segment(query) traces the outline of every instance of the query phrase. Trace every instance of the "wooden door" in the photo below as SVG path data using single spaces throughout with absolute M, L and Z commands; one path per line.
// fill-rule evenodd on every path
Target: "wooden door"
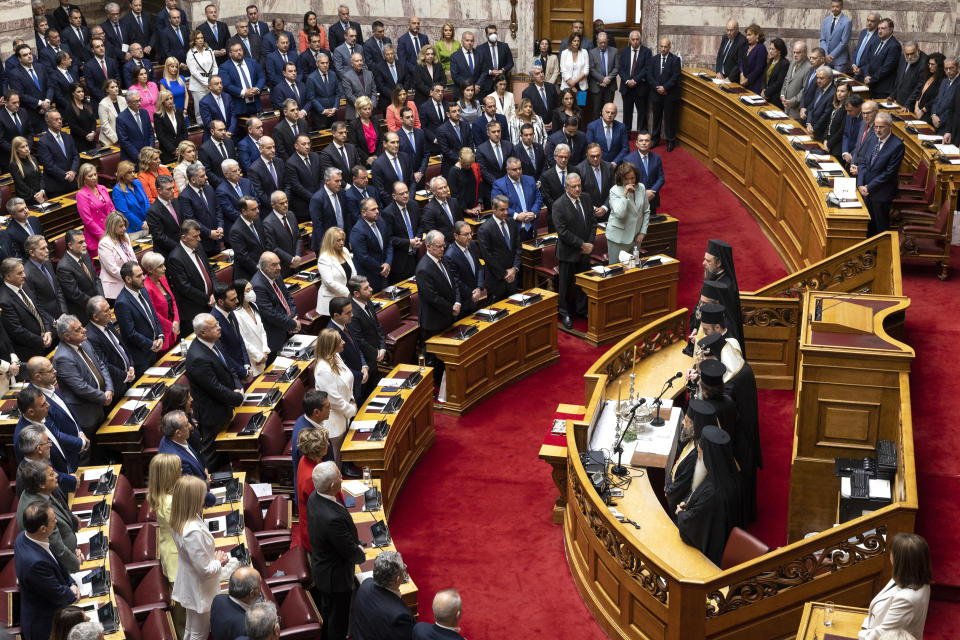
M 593 0 L 537 0 L 535 20 L 538 27 L 535 37 L 539 39 L 545 37 L 551 40 L 553 51 L 559 53 L 560 42 L 569 36 L 572 23 L 577 20 L 582 20 L 585 25 L 585 35 L 589 38 L 592 31 L 593 9 Z

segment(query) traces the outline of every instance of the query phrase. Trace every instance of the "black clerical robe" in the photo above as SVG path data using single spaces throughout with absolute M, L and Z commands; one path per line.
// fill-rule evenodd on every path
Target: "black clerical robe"
M 737 412 L 736 434 L 732 434 L 735 457 L 740 467 L 742 491 L 742 523 L 749 524 L 757 519 L 757 501 L 756 497 L 757 481 L 757 469 L 763 467 L 759 429 L 758 402 L 757 386 L 753 370 L 745 360 L 741 367 L 725 384 L 726 393 L 733 399 Z
M 676 522 L 677 518 L 676 509 L 680 502 L 690 495 L 692 480 L 698 456 L 695 442 L 692 438 L 686 444 L 682 445 L 675 462 L 670 469 L 665 481 L 664 492 L 670 517 Z
M 698 549 L 719 567 L 730 529 L 726 503 L 708 475 L 686 500 L 686 508 L 677 515 L 677 524 L 681 538 L 685 543 Z

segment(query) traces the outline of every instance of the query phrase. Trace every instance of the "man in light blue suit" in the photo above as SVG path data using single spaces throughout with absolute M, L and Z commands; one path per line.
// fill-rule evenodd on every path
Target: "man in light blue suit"
M 86 330 L 76 316 L 64 315 L 56 320 L 56 328 L 60 341 L 52 359 L 61 393 L 73 415 L 89 439 L 104 419 L 104 408 L 112 403 L 114 389 L 112 379 L 107 369 L 86 340 Z
M 150 118 L 148 112 L 141 108 L 142 99 L 138 90 L 129 90 L 126 95 L 127 109 L 118 114 L 116 127 L 121 148 L 122 158 L 137 163 L 141 149 L 145 147 L 153 147 L 155 138 Z
M 824 18 L 820 33 L 819 46 L 826 51 L 826 64 L 832 68 L 842 72 L 846 71 L 850 61 L 848 48 L 851 31 L 851 19 L 842 13 L 843 7 L 843 0 L 831 0 L 830 15 Z
M 635 165 L 639 170 L 641 183 L 645 186 L 647 198 L 650 205 L 650 215 L 654 216 L 659 205 L 659 193 L 665 182 L 665 178 L 661 158 L 657 154 L 650 151 L 652 144 L 651 134 L 646 131 L 639 131 L 637 138 L 637 150 L 628 155 L 624 160 Z
M 629 142 L 627 130 L 624 124 L 616 120 L 617 108 L 614 103 L 610 102 L 603 106 L 601 113 L 601 118 L 590 123 L 587 127 L 586 135 L 587 143 L 597 143 L 601 146 L 603 160 L 618 165 L 627 155 L 629 151 Z
M 219 73 L 223 81 L 224 89 L 232 98 L 232 109 L 235 116 L 254 115 L 260 111 L 260 95 L 266 84 L 265 74 L 261 68 L 253 59 L 244 57 L 242 43 L 234 42 L 230 47 L 229 53 L 230 59 L 219 67 Z
M 519 241 L 523 242 L 536 235 L 537 227 L 536 223 L 543 205 L 542 196 L 534 178 L 522 174 L 522 163 L 517 157 L 509 157 L 506 162 L 506 175 L 494 182 L 491 193 L 491 199 L 498 195 L 505 195 L 509 200 L 508 211 L 510 216 L 516 221 L 518 227 Z
M 869 62 L 872 51 L 878 43 L 879 39 L 877 30 L 881 17 L 878 13 L 872 12 L 867 15 L 865 28 L 860 33 L 857 43 L 853 49 L 852 61 L 852 70 L 854 75 L 858 80 L 862 80 L 864 75 L 864 70 Z

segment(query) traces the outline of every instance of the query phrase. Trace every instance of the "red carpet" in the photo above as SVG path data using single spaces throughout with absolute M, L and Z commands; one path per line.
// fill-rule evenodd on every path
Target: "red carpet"
M 560 361 L 492 397 L 460 420 L 437 414 L 437 441 L 408 480 L 393 511 L 391 530 L 420 591 L 420 620 L 433 621 L 430 604 L 438 589 L 457 587 L 464 599 L 463 632 L 467 638 L 516 637 L 528 636 L 580 640 L 606 637 L 579 597 L 565 561 L 561 527 L 549 521 L 555 493 L 548 466 L 536 457 L 548 421 L 559 403 L 583 403 L 583 373 L 602 352 L 563 332 L 559 335 Z M 955 497 L 960 489 L 960 463 L 949 454 L 960 444 L 950 408 L 956 406 L 948 362 L 957 360 L 958 328 L 935 326 L 944 301 L 958 299 L 958 281 L 940 283 L 928 269 L 905 272 L 906 294 L 914 299 L 908 314 L 908 341 L 917 351 L 913 380 L 913 413 L 921 496 L 920 530 L 932 544 L 937 579 L 960 585 L 960 566 L 954 533 L 960 514 Z M 787 273 L 763 233 L 738 200 L 715 177 L 681 148 L 669 154 L 660 146 L 667 177 L 663 211 L 680 218 L 680 266 L 679 305 L 690 306 L 695 301 L 702 278 L 701 259 L 709 237 L 722 237 L 733 244 L 740 289 L 751 291 Z M 792 435 L 793 392 L 760 390 L 764 465 L 759 484 L 760 519 L 750 530 L 771 546 L 784 545 Z M 952 639 L 960 605 L 936 602 L 931 605 L 926 638 Z

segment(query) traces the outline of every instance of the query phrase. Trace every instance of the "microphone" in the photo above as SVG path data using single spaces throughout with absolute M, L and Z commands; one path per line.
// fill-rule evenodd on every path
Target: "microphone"
M 665 393 L 667 389 L 671 387 L 674 381 L 683 377 L 683 372 L 678 372 L 665 382 L 661 391 L 653 403 L 656 408 L 656 415 L 650 424 L 655 427 L 663 426 L 665 423 L 664 419 L 660 416 L 660 409 L 662 405 L 661 397 Z

